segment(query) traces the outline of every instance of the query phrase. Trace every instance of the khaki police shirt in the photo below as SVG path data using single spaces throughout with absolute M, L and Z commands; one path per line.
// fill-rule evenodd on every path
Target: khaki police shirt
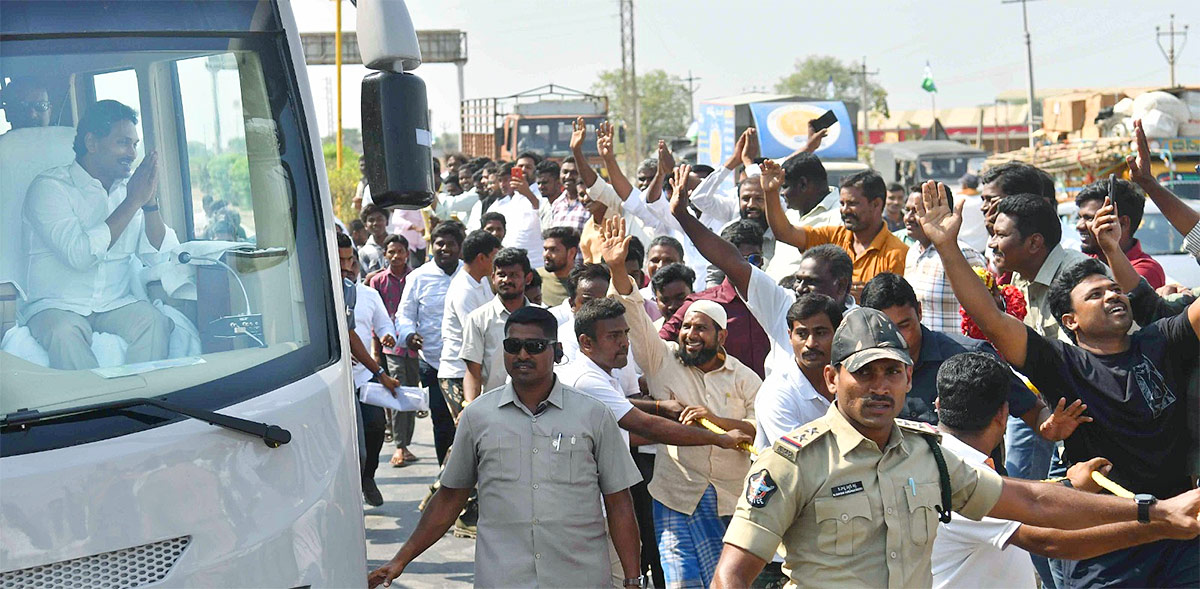
M 603 403 L 556 381 L 551 393 L 535 413 L 518 400 L 511 384 L 485 393 L 463 411 L 440 483 L 458 490 L 478 486 L 479 516 L 475 558 L 475 584 L 479 587 L 596 587 L 612 585 L 607 536 L 600 495 L 622 491 L 642 480 L 611 412 Z
M 625 307 L 631 348 L 636 362 L 645 375 L 651 396 L 657 400 L 675 399 L 687 405 L 704 405 L 716 416 L 755 423 L 754 401 L 762 380 L 749 368 L 731 355 L 726 354 L 722 366 L 708 373 L 683 364 L 677 358 L 678 343 L 662 341 L 644 309 L 642 296 L 636 289 L 628 296 L 622 296 L 610 287 L 609 296 L 616 298 Z M 713 446 L 679 446 L 659 444 L 653 477 L 647 487 L 652 497 L 670 509 L 689 515 L 693 513 L 708 485 L 713 486 L 717 496 L 717 508 L 719 516 L 728 516 L 733 513 L 750 461 L 750 455 L 744 451 Z
M 926 424 L 898 420 L 883 451 L 852 427 L 834 403 L 825 415 L 780 438 L 771 451 L 764 451 L 753 465 L 724 540 L 770 562 L 780 542 L 785 547 L 784 571 L 796 585 L 820 587 L 931 587 L 931 551 L 939 520 L 935 505 L 942 504 L 938 471 L 933 454 L 919 431 L 937 432 Z M 943 452 L 951 480 L 953 511 L 976 521 L 988 513 L 1001 495 L 1002 480 L 995 472 L 969 465 L 950 452 Z

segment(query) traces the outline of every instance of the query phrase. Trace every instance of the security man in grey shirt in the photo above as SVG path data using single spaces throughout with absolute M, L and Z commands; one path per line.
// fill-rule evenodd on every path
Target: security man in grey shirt
M 589 587 L 612 586 L 605 517 L 624 572 L 626 586 L 639 587 L 639 538 L 629 488 L 642 479 L 629 454 L 612 413 L 603 403 L 558 382 L 552 370 L 563 349 L 556 340 L 558 322 L 547 309 L 525 306 L 513 312 L 505 323 L 504 366 L 512 381 L 481 396 L 462 411 L 453 447 L 441 477 L 442 485 L 428 505 L 411 537 L 391 561 L 368 575 L 368 586 L 389 585 L 412 560 L 435 543 L 451 526 L 477 484 L 480 508 L 474 584 L 478 587 Z

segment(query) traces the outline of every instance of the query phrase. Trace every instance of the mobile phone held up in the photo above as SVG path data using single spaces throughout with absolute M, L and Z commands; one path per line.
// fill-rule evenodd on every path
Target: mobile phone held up
M 514 179 L 523 179 L 523 168 L 514 166 L 511 170 L 510 177 Z
M 814 133 L 830 127 L 837 122 L 836 114 L 830 109 L 818 118 L 812 121 L 813 131 Z

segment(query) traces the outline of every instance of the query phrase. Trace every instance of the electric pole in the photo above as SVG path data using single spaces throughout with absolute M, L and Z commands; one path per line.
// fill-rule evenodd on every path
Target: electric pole
M 1031 149 L 1035 146 L 1034 129 L 1034 117 L 1035 97 L 1033 71 L 1031 43 L 1031 38 L 1029 30 L 1027 11 L 1027 4 L 1028 0 L 1002 0 L 1002 3 L 1007 4 L 1020 2 L 1022 6 L 1022 11 L 1027 62 L 1027 87 L 1028 111 L 1027 115 L 1028 133 L 1028 144 Z
M 696 89 L 694 86 L 694 82 L 701 80 L 703 78 L 694 77 L 690 69 L 688 72 L 688 77 L 683 79 L 688 84 L 689 102 L 689 117 L 690 119 L 689 124 L 695 120 L 694 109 L 694 93 Z
M 1181 52 L 1186 42 L 1188 26 L 1184 24 L 1182 32 L 1176 32 L 1174 24 L 1174 14 L 1170 14 L 1170 19 L 1168 32 L 1162 32 L 1159 26 L 1155 26 L 1156 37 L 1156 41 L 1160 49 L 1168 63 L 1170 71 L 1170 85 L 1172 88 L 1176 87 L 1175 69 L 1176 59 L 1175 37 L 1181 37 L 1182 39 L 1178 51 Z M 1165 37 L 1168 39 L 1169 47 L 1164 48 L 1161 40 Z
M 869 102 L 868 75 L 878 75 L 878 70 L 868 71 L 866 64 L 866 58 L 864 55 L 860 69 L 860 84 L 862 95 L 862 104 L 860 108 L 863 118 L 862 130 L 863 132 L 863 138 L 862 145 L 866 146 L 870 146 L 870 132 L 869 113 L 870 109 Z
M 641 133 L 639 99 L 637 88 L 635 55 L 634 11 L 633 0 L 619 0 L 621 31 L 621 49 L 622 83 L 626 96 L 626 102 L 631 113 L 632 121 L 627 121 L 632 127 L 634 148 L 629 150 L 630 170 L 640 158 L 643 149 Z

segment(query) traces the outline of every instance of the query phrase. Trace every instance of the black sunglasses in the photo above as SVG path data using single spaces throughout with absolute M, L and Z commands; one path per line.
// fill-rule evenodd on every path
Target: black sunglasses
M 23 110 L 28 109 L 32 109 L 39 113 L 48 111 L 51 107 L 51 103 L 48 101 L 18 101 L 20 102 L 5 103 L 5 107 L 16 107 Z
M 530 355 L 536 355 L 544 352 L 556 341 L 542 338 L 534 339 L 505 338 L 502 343 L 505 353 L 514 355 L 518 354 L 522 348 Z

